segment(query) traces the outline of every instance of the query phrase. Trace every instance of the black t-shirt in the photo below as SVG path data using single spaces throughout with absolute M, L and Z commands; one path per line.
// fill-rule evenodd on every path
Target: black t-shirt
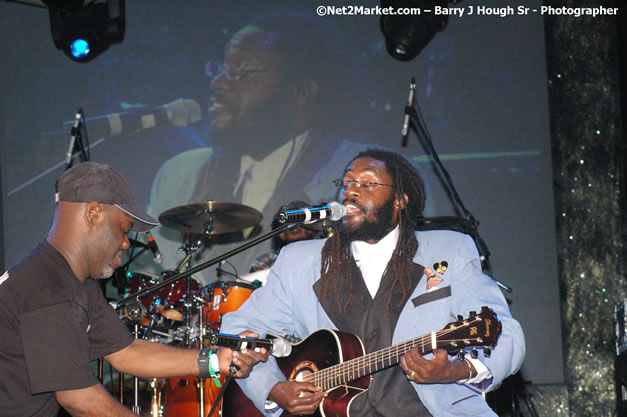
M 132 343 L 133 337 L 120 320 L 114 309 L 107 304 L 96 281 L 88 278 L 84 285 L 77 279 L 66 260 L 57 250 L 44 240 L 23 260 L 0 277 L 0 414 L 5 417 L 44 416 L 55 416 L 59 408 L 54 395 L 54 391 L 86 388 L 99 383 L 92 370 L 91 361 L 120 350 Z

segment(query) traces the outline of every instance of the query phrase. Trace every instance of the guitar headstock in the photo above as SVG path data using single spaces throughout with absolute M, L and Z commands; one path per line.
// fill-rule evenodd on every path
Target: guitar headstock
M 445 349 L 451 352 L 459 351 L 467 347 L 480 346 L 494 348 L 496 345 L 502 329 L 502 325 L 495 312 L 484 306 L 479 314 L 471 312 L 468 318 L 465 319 L 461 317 L 455 322 L 449 324 L 436 333 L 437 341 L 437 347 Z

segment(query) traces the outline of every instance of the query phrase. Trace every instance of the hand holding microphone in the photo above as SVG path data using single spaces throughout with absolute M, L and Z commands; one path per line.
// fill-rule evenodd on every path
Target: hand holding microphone
M 245 331 L 237 335 L 219 334 L 210 336 L 210 344 L 220 346 L 233 347 L 230 349 L 219 349 L 217 355 L 221 374 L 227 375 L 232 371 L 234 376 L 240 378 L 247 377 L 255 364 L 267 361 L 269 353 L 269 347 L 258 345 L 254 347 L 249 343 L 273 343 L 266 339 L 256 339 L 259 335 L 250 331 Z M 236 339 L 247 341 L 246 347 L 239 343 Z M 283 340 L 283 342 L 289 345 L 291 352 L 291 345 L 287 342 Z M 246 349 L 245 353 L 236 349 Z M 265 351 L 260 351 L 261 346 L 265 348 Z M 282 355 L 287 356 L 290 352 Z

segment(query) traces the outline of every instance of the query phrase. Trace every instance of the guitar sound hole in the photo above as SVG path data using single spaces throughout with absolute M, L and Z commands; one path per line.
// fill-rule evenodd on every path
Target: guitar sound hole
M 318 367 L 312 362 L 308 361 L 305 361 L 298 364 L 292 371 L 288 379 L 288 380 L 293 381 L 302 382 L 306 380 L 313 373 L 318 371 Z M 308 382 L 313 382 L 310 378 Z

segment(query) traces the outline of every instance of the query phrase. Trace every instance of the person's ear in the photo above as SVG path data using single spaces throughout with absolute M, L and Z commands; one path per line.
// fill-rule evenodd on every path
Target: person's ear
M 86 224 L 90 227 L 96 226 L 101 219 L 103 215 L 103 208 L 100 203 L 96 202 L 90 202 L 86 204 L 84 212 L 84 217 Z
M 408 202 L 408 195 L 405 193 L 403 193 L 403 198 L 396 197 L 395 202 L 396 207 L 400 210 L 405 209 Z

